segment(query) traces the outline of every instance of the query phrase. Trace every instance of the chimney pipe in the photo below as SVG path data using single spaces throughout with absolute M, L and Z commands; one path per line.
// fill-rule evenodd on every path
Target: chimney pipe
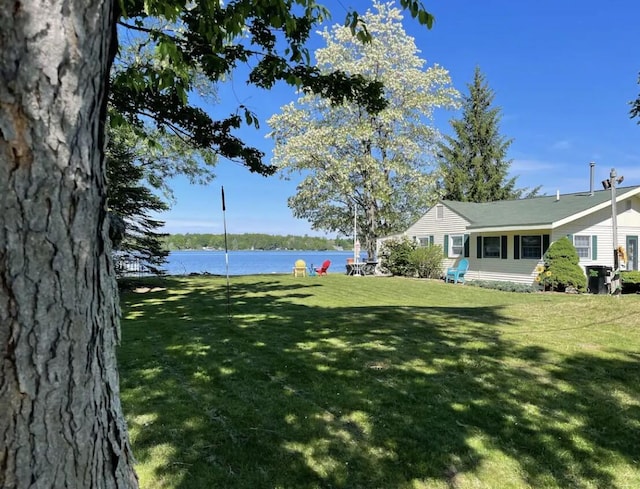
M 594 172 L 595 162 L 590 162 L 590 196 L 593 196 L 594 194 Z

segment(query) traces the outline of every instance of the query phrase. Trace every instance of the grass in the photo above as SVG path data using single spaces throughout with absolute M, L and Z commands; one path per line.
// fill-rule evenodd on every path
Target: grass
M 325 277 L 254 276 L 231 278 L 231 320 L 227 315 L 225 278 L 169 278 L 156 283 L 161 288 L 123 294 L 123 339 L 119 354 L 122 399 L 143 488 L 201 489 L 220 488 L 427 488 L 431 489 L 512 488 L 640 488 L 640 297 L 550 294 L 515 294 L 437 282 L 395 278 L 349 277 L 336 274 Z

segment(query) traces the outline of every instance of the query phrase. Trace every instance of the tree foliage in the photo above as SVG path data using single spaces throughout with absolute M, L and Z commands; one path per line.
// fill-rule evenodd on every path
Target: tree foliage
M 454 131 L 455 136 L 445 136 L 445 141 L 439 144 L 439 154 L 442 192 L 444 199 L 468 202 L 487 202 L 520 198 L 524 196 L 531 197 L 537 194 L 539 187 L 527 193 L 528 189 L 516 189 L 516 177 L 508 178 L 508 174 L 512 161 L 507 158 L 507 152 L 513 140 L 504 138 L 500 133 L 499 126 L 501 115 L 499 107 L 493 107 L 494 93 L 489 87 L 480 69 L 476 68 L 472 84 L 468 84 L 469 94 L 464 97 L 462 117 L 451 121 L 451 125 Z
M 202 87 L 222 80 L 239 65 L 253 62 L 247 82 L 269 90 L 279 80 L 339 103 L 346 99 L 355 100 L 374 112 L 385 106 L 380 84 L 358 75 L 340 71 L 322 72 L 311 64 L 306 44 L 314 26 L 322 22 L 330 16 L 329 10 L 312 0 L 283 0 L 216 2 L 199 1 L 188 3 L 170 0 L 122 0 L 118 30 L 121 38 L 126 38 L 134 48 L 125 52 L 116 60 L 111 78 L 110 103 L 116 115 L 112 121 L 114 125 L 128 124 L 136 128 L 142 137 L 154 141 L 147 133 L 148 127 L 175 134 L 193 148 L 214 152 L 229 159 L 240 161 L 255 173 L 271 174 L 276 170 L 263 162 L 263 152 L 247 145 L 233 133 L 242 123 L 258 125 L 257 117 L 241 104 L 234 113 L 214 116 L 200 107 L 194 94 L 202 93 Z M 422 23 L 431 26 L 434 18 L 417 1 L 401 0 L 401 5 Z M 356 12 L 350 12 L 347 19 L 350 31 L 363 41 L 370 40 L 366 25 L 362 23 Z
M 113 131 L 109 140 L 106 153 L 107 180 L 109 185 L 108 198 L 109 211 L 123 225 L 122 236 L 113 244 L 116 255 L 116 266 L 119 260 L 129 261 L 134 260 L 140 261 L 145 268 L 155 274 L 160 273 L 167 255 L 162 243 L 162 238 L 166 235 L 157 231 L 165 224 L 149 215 L 151 211 L 160 212 L 168 209 L 168 205 L 150 190 L 146 184 L 144 164 L 148 157 L 135 152 L 135 146 L 117 131 Z
M 278 249 L 295 250 L 330 250 L 336 248 L 348 248 L 352 246 L 352 241 L 344 239 L 331 239 L 320 237 L 289 235 L 285 236 L 256 233 L 246 233 L 244 234 L 228 234 L 227 239 L 227 246 L 232 250 L 274 250 Z M 163 239 L 164 246 L 170 250 L 183 250 L 207 248 L 220 250 L 225 248 L 224 234 L 188 233 L 186 234 L 172 234 Z
M 371 42 L 364 44 L 353 38 L 347 27 L 338 25 L 322 33 L 327 46 L 316 51 L 315 56 L 321 73 L 337 71 L 356 75 L 383 86 L 387 106 L 376 113 L 355 100 L 338 106 L 313 94 L 303 92 L 295 103 L 288 104 L 269 120 L 275 145 L 273 161 L 282 171 L 283 176 L 304 175 L 295 195 L 288 200 L 295 217 L 308 219 L 314 228 L 348 235 L 352 234 L 356 212 L 359 236 L 364 237 L 366 249 L 370 258 L 375 254 L 375 238 L 401 230 L 426 209 L 433 199 L 434 178 L 430 174 L 433 150 L 440 134 L 429 122 L 436 107 L 454 107 L 457 93 L 451 86 L 448 72 L 437 65 L 426 69 L 413 40 L 403 30 L 400 10 L 374 1 L 374 11 L 368 11 L 362 18 L 371 36 Z
M 638 118 L 638 119 L 637 123 L 640 124 L 640 94 L 639 94 L 637 99 L 636 100 L 631 102 L 631 106 L 632 106 L 630 113 L 631 118 Z M 640 76 L 639 74 L 638 83 L 639 85 L 640 83 Z

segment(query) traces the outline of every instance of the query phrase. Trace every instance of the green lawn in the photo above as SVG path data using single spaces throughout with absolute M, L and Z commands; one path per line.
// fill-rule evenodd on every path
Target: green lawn
M 325 277 L 256 276 L 231 278 L 231 320 L 227 315 L 225 278 L 167 279 L 153 282 L 164 289 L 123 293 L 123 340 L 119 352 L 122 398 L 143 488 L 205 489 L 218 488 L 441 488 L 446 489 L 571 488 L 640 488 L 640 295 L 627 295 L 617 299 L 606 296 L 552 294 L 514 294 L 438 282 L 396 278 L 350 277 L 336 274 Z

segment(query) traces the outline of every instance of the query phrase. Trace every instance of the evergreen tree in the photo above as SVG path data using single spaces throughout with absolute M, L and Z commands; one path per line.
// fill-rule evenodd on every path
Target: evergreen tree
M 631 102 L 632 110 L 631 108 L 630 114 L 631 118 L 638 118 L 638 124 L 640 124 L 640 95 L 638 95 L 638 98 L 634 101 Z M 638 78 L 638 82 L 640 85 L 640 74 Z
M 164 249 L 162 239 L 168 235 L 155 231 L 163 226 L 164 222 L 151 218 L 148 212 L 153 211 L 159 212 L 167 210 L 169 206 L 157 196 L 152 193 L 144 183 L 144 169 L 132 148 L 116 133 L 112 132 L 106 151 L 108 190 L 108 206 L 111 214 L 112 228 L 123 228 L 111 235 L 117 257 L 115 260 L 117 273 L 120 260 L 139 260 L 146 270 L 156 274 L 161 272 L 161 268 L 169 252 Z
M 463 100 L 463 109 L 462 118 L 452 120 L 451 124 L 455 132 L 455 136 L 445 136 L 445 142 L 439 145 L 441 180 L 440 184 L 443 191 L 443 198 L 450 200 L 476 202 L 486 202 L 521 198 L 529 189 L 515 189 L 516 177 L 507 178 L 508 173 L 512 160 L 507 159 L 507 152 L 513 140 L 504 138 L 500 133 L 499 126 L 501 116 L 499 107 L 493 107 L 494 93 L 488 86 L 480 69 L 476 67 L 473 83 L 468 85 L 469 93 Z M 539 186 L 525 196 L 530 197 L 538 193 Z

